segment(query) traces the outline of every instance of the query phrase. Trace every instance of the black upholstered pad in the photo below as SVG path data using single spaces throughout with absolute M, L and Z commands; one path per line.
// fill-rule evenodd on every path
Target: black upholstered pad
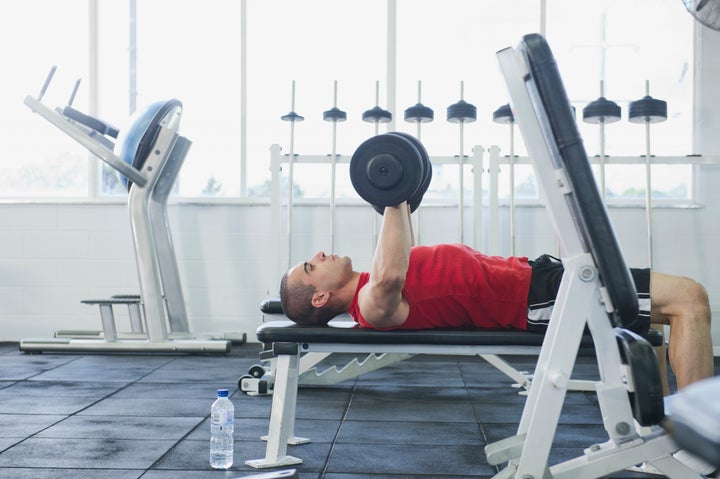
M 265 343 L 281 342 L 314 343 L 357 344 L 439 345 L 460 346 L 542 346 L 543 334 L 512 330 L 444 329 L 414 330 L 393 330 L 385 331 L 363 328 L 349 321 L 332 322 L 326 326 L 312 326 L 298 325 L 287 319 L 263 323 L 256 332 L 259 341 Z M 592 347 L 591 336 L 584 336 L 581 346 Z
M 670 414 L 666 420 L 667 429 L 680 446 L 720 468 L 720 404 L 717 400 L 720 395 L 720 375 L 692 384 L 673 396 L 670 402 Z
M 615 309 L 612 319 L 614 326 L 628 327 L 637 320 L 638 306 L 636 288 L 624 260 L 604 204 L 599 193 L 570 104 L 553 55 L 545 39 L 539 34 L 525 35 L 518 48 L 530 64 L 533 82 L 550 126 L 560 157 L 553 159 L 565 170 L 573 191 L 567 197 L 586 250 L 591 253 L 600 273 L 601 279 L 609 294 Z
M 283 311 L 280 300 L 279 298 L 267 298 L 261 302 L 260 309 L 262 313 L 267 314 L 283 314 Z
M 275 319 L 261 325 L 256 332 L 258 340 L 263 343 L 282 342 L 310 342 L 360 344 L 431 344 L 454 345 L 523 345 L 542 346 L 543 334 L 512 330 L 451 329 L 405 330 L 381 331 L 362 328 L 348 317 L 348 320 L 333 320 L 326 326 L 311 326 L 299 325 L 287 319 Z M 266 314 L 282 315 L 279 298 L 268 298 L 261 303 L 261 311 Z M 664 340 L 662 332 L 651 328 L 645 338 L 652 346 L 660 346 Z M 593 347 L 592 339 L 586 334 L 582 340 L 581 347 Z

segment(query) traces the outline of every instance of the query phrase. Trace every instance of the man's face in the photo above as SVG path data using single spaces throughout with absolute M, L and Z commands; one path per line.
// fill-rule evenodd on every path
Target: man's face
M 289 271 L 288 275 L 289 281 L 295 281 L 299 280 L 306 284 L 313 285 L 319 291 L 334 291 L 343 285 L 352 277 L 352 264 L 350 258 L 346 256 L 331 255 L 327 255 L 320 250 L 307 261 L 299 264 L 294 267 Z

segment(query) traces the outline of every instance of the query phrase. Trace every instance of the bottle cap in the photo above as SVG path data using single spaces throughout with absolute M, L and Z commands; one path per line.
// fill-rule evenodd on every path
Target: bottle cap
M 217 392 L 217 396 L 220 397 L 228 397 L 229 393 L 228 389 L 218 389 Z

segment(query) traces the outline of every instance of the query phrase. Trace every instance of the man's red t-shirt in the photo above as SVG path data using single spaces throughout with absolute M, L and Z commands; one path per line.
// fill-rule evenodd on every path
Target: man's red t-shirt
M 403 294 L 410 306 L 408 317 L 402 325 L 394 329 L 469 328 L 504 329 L 511 328 L 526 330 L 527 300 L 530 284 L 531 270 L 526 257 L 512 257 L 506 258 L 484 255 L 467 246 L 457 245 L 417 246 L 412 248 L 403 290 Z M 369 273 L 361 273 L 357 289 L 348 312 L 362 327 L 374 328 L 361 315 L 358 304 L 358 292 L 369 280 Z

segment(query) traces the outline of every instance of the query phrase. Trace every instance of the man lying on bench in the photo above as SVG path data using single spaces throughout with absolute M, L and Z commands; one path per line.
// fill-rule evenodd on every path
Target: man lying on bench
M 282 278 L 280 292 L 282 308 L 288 318 L 299 324 L 323 325 L 341 313 L 348 313 L 361 326 L 374 329 L 400 329 L 463 328 L 510 329 L 545 332 L 563 274 L 563 263 L 545 254 L 533 262 L 524 257 L 503 258 L 485 255 L 463 245 L 414 246 L 409 206 L 404 202 L 396 207 L 386 207 L 371 272 L 353 271 L 351 258 L 319 252 L 307 261 L 292 267 Z M 713 375 L 709 299 L 703 286 L 688 278 L 652 272 L 648 269 L 630 269 L 639 295 L 640 312 L 631 329 L 644 337 L 651 322 L 672 326 L 669 347 L 670 361 L 679 388 Z

